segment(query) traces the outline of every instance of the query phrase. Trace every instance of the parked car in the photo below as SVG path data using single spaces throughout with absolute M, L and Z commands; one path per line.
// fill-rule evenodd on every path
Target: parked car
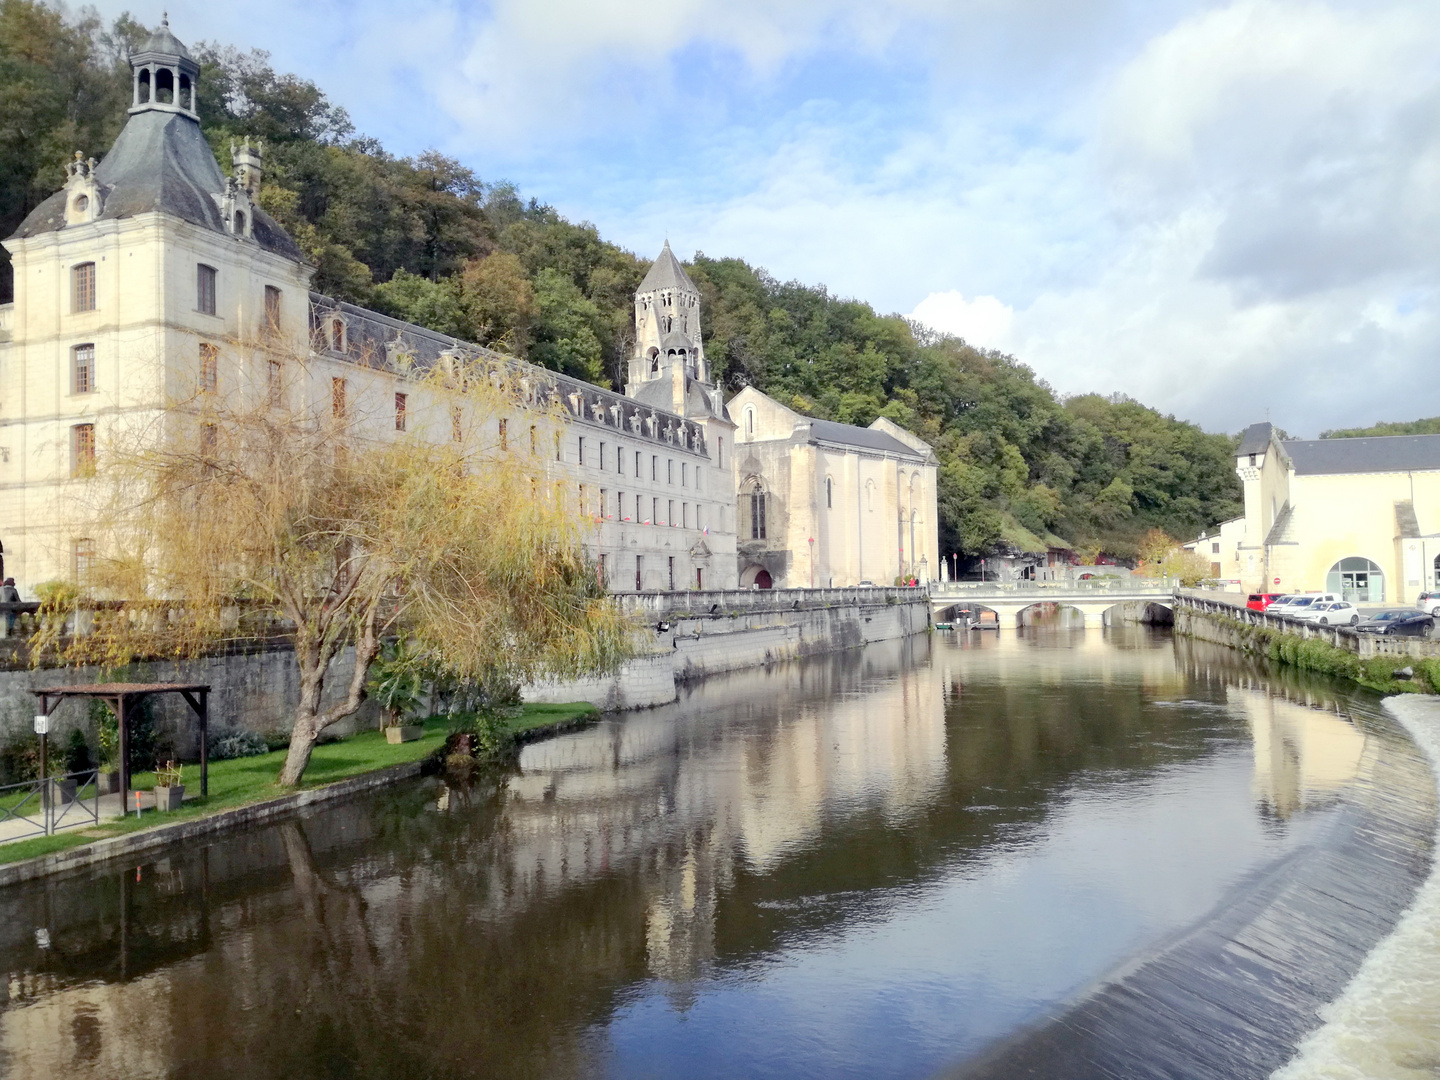
M 1434 628 L 1435 617 L 1417 609 L 1388 609 L 1360 620 L 1355 628 L 1358 632 L 1390 636 L 1431 637 Z
M 1317 602 L 1299 611 L 1294 617 L 1300 620 L 1325 625 L 1356 625 L 1360 619 L 1359 613 L 1353 604 L 1346 601 Z
M 1262 593 L 1258 594 L 1249 594 L 1246 607 L 1252 610 L 1263 611 L 1270 607 L 1273 603 L 1282 598 L 1284 594 Z
M 1440 614 L 1440 591 L 1421 592 L 1416 601 L 1416 607 L 1432 615 Z
M 1303 593 L 1284 596 L 1274 602 L 1267 610 L 1267 614 L 1283 615 L 1295 617 L 1316 603 L 1341 601 L 1343 597 L 1338 594 L 1330 593 Z

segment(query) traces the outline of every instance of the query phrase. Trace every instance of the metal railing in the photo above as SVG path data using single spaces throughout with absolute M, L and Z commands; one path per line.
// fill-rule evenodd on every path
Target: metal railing
M 99 798 L 98 769 L 87 769 L 59 776 L 0 786 L 0 842 L 53 834 L 62 829 L 99 823 Z
M 1043 597 L 1047 595 L 1120 594 L 1132 596 L 1157 596 L 1173 594 L 1178 584 L 1174 579 L 1107 579 L 1097 578 L 1090 580 L 1059 581 L 977 582 L 932 582 L 928 587 L 934 598 L 1004 597 L 1018 595 Z

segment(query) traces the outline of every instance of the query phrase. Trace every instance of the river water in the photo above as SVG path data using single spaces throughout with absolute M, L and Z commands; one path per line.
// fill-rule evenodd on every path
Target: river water
M 1284 1064 L 1400 916 L 1429 872 L 1436 794 L 1423 752 L 1377 702 L 1319 679 L 1273 675 L 1220 650 L 1140 629 L 941 635 L 705 681 L 679 702 L 525 748 L 515 773 L 453 788 L 431 777 L 202 846 L 0 891 L 0 1078 L 610 1077 L 1265 1076 Z

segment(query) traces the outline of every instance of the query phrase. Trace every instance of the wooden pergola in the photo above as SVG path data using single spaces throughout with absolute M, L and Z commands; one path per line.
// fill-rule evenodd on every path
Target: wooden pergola
M 127 706 L 155 694 L 176 693 L 182 696 L 199 717 L 201 758 L 201 796 L 208 797 L 208 703 L 209 685 L 173 683 L 98 683 L 47 687 L 30 691 L 39 698 L 42 715 L 49 716 L 58 705 L 67 698 L 99 699 L 110 706 L 117 718 L 119 745 L 119 764 L 120 796 L 122 811 L 126 805 L 130 785 L 129 736 L 127 721 Z

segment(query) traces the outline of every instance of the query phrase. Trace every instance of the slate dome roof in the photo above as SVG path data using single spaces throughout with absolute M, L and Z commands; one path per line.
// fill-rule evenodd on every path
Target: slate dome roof
M 183 43 L 178 40 L 169 27 L 168 15 L 162 18 L 161 26 L 153 33 L 135 55 L 154 53 L 174 56 L 193 61 L 194 57 Z

